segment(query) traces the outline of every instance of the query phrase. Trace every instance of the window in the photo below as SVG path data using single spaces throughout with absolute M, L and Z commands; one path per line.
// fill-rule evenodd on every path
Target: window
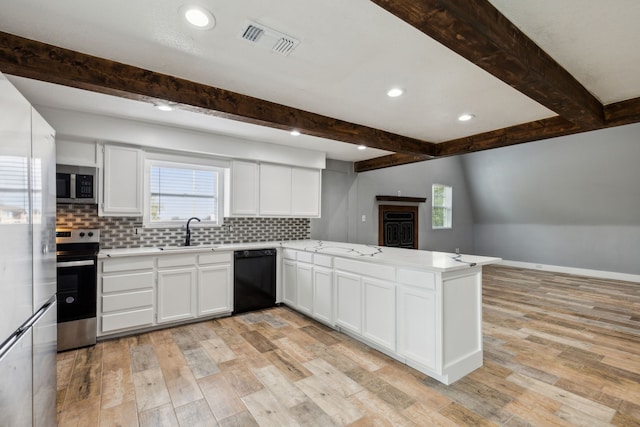
M 432 189 L 432 229 L 448 229 L 452 228 L 452 188 L 453 187 L 439 184 L 433 184 Z
M 183 225 L 190 217 L 198 217 L 202 222 L 211 225 L 218 225 L 222 223 L 222 184 L 224 172 L 221 168 L 203 165 L 152 160 L 148 164 L 147 171 L 148 175 L 147 208 L 145 214 L 146 225 L 153 226 L 162 226 Z

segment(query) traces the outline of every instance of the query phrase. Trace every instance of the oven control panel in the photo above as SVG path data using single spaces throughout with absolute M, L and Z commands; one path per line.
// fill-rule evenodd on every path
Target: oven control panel
M 56 244 L 77 243 L 99 243 L 100 239 L 100 229 L 56 229 Z

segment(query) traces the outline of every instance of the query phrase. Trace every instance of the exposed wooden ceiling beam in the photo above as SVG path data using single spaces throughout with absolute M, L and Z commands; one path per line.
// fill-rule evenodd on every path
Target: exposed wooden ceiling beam
M 416 156 L 399 153 L 388 155 L 362 161 L 354 162 L 354 172 L 362 172 L 380 169 L 395 166 L 419 162 L 432 159 L 434 157 L 428 156 Z
M 165 101 L 176 103 L 182 108 L 223 118 L 285 130 L 297 129 L 306 134 L 328 139 L 395 152 L 410 153 L 414 155 L 431 155 L 435 144 L 309 112 L 171 76 L 27 39 L 6 33 L 0 32 L 0 71 L 24 77 L 146 102 Z
M 527 123 L 444 142 L 436 145 L 434 152 L 435 157 L 423 156 L 414 156 L 399 154 L 393 154 L 354 163 L 354 172 L 362 172 L 423 161 L 439 157 L 461 154 L 490 149 L 584 132 L 586 131 L 625 125 L 640 122 L 640 97 L 606 105 L 604 109 L 606 120 L 603 125 L 589 129 L 579 127 L 559 117 L 551 118 Z
M 584 131 L 583 129 L 560 117 L 556 117 L 527 123 L 444 142 L 436 145 L 435 157 L 443 157 L 468 153 L 512 145 L 566 135 Z M 425 157 L 393 154 L 354 163 L 354 171 L 361 172 L 422 161 L 430 159 Z
M 604 116 L 602 104 L 592 95 L 570 74 L 514 25 L 486 0 L 370 0 L 373 2 L 501 80 L 573 123 L 588 128 L 604 124 Z
M 447 141 L 437 145 L 436 152 L 439 157 L 468 153 L 513 145 L 571 134 L 583 131 L 584 129 L 558 116 L 550 118 L 526 123 L 483 133 L 453 140 Z
M 618 126 L 628 124 L 640 122 L 640 97 L 606 105 L 604 108 L 606 123 L 604 124 L 608 127 Z

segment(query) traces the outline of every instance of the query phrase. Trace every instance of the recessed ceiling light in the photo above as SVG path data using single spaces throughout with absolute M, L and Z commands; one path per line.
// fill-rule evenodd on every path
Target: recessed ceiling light
M 398 97 L 404 94 L 404 90 L 400 88 L 392 88 L 387 91 L 387 95 L 390 97 Z
M 296 130 L 293 130 L 289 133 L 293 136 L 299 136 L 301 134 L 300 131 Z
M 360 145 L 356 148 L 359 150 L 365 150 L 367 147 L 364 145 Z
M 157 103 L 153 105 L 159 110 L 162 111 L 171 111 L 173 110 L 173 106 L 167 103 Z
M 195 27 L 199 29 L 206 30 L 213 28 L 215 24 L 215 20 L 211 12 L 201 7 L 192 5 L 183 5 L 179 10 L 181 15 L 186 19 L 188 23 Z
M 475 116 L 476 115 L 466 113 L 461 115 L 458 118 L 459 121 L 468 121 L 474 118 Z

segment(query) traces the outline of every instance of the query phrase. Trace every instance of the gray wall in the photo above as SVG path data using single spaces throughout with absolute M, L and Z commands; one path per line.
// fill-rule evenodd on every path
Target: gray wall
M 333 160 L 327 160 L 327 167 L 322 172 L 322 188 L 321 211 L 321 218 L 311 220 L 311 235 L 313 239 L 343 242 L 351 242 L 349 234 L 349 220 L 350 194 L 357 176 L 353 171 L 353 164 L 349 162 L 345 162 Z
M 352 167 L 350 163 L 332 161 L 328 162 L 328 169 L 323 172 L 322 207 L 322 218 L 311 222 L 311 237 L 318 239 L 344 241 L 366 244 L 378 244 L 378 203 L 375 199 L 376 195 L 397 195 L 399 190 L 403 196 L 427 197 L 427 202 L 419 205 L 419 249 L 454 252 L 455 247 L 466 253 L 473 253 L 473 220 L 465 178 L 459 157 L 454 157 L 361 173 L 354 175 L 351 171 Z M 453 228 L 449 230 L 431 230 L 431 186 L 435 183 L 453 186 Z M 362 222 L 362 215 L 366 216 L 366 221 Z
M 497 256 L 509 260 L 635 274 L 640 272 L 640 124 L 631 125 L 465 155 L 461 159 L 467 178 L 475 217 L 474 238 L 476 253 Z

